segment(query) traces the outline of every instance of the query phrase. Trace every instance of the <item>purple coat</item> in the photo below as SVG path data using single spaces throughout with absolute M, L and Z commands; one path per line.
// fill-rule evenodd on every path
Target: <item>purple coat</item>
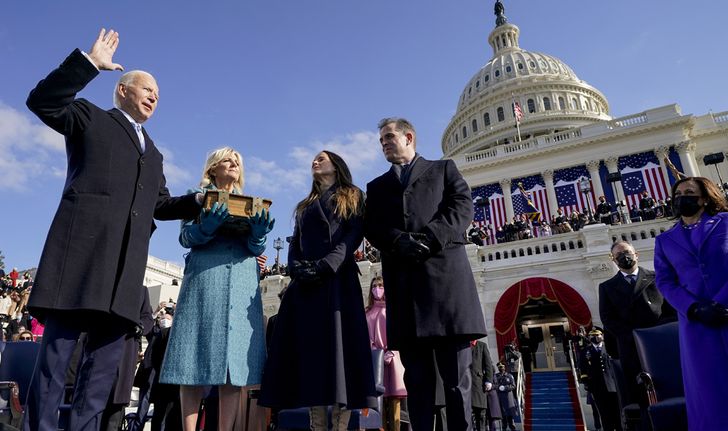
M 680 222 L 656 238 L 654 262 L 657 286 L 667 300 L 678 312 L 680 336 L 681 361 L 688 413 L 689 430 L 728 430 L 728 411 L 725 407 L 728 393 L 728 326 L 713 328 L 687 319 L 687 310 L 693 302 L 714 300 L 724 305 L 728 305 L 728 220 L 728 213 L 720 213 L 714 216 L 704 215 L 701 224 L 694 233 L 698 248 L 694 246 L 690 236 L 691 231 L 683 229 Z

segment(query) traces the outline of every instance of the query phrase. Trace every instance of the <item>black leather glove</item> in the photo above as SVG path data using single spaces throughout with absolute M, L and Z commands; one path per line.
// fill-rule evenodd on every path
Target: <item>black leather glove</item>
M 700 322 L 708 326 L 720 326 L 728 324 L 728 308 L 714 301 L 708 302 L 697 302 L 692 304 L 689 308 L 687 313 L 689 320 Z
M 394 242 L 394 249 L 396 254 L 411 261 L 418 262 L 424 261 L 430 254 L 430 249 L 424 242 L 426 239 L 426 235 L 415 233 L 401 233 Z
M 315 261 L 304 260 L 300 261 L 292 261 L 290 270 L 292 278 L 304 283 L 313 283 L 319 281 L 326 273 L 326 269 L 328 266 L 321 260 Z

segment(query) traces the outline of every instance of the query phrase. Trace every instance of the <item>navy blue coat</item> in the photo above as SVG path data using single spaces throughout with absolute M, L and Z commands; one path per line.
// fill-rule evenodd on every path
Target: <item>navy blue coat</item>
M 130 326 L 138 324 L 149 241 L 153 228 L 153 218 L 164 220 L 195 217 L 200 209 L 192 195 L 179 198 L 170 197 L 162 170 L 162 156 L 144 130 L 146 150 L 143 154 L 138 138 L 131 124 L 119 109 L 103 110 L 86 100 L 74 98 L 98 73 L 97 69 L 76 49 L 59 67 L 53 71 L 32 90 L 27 100 L 27 106 L 47 125 L 65 137 L 68 164 L 66 180 L 60 202 L 46 240 L 28 307 L 33 315 L 44 321 L 48 313 L 69 310 L 77 314 L 87 311 L 109 313 L 125 319 Z
M 392 169 L 367 184 L 365 234 L 370 243 L 382 252 L 382 270 L 387 301 L 387 327 L 388 343 L 391 348 L 397 350 L 418 339 L 436 337 L 458 338 L 465 342 L 486 336 L 484 319 L 471 268 L 465 249 L 465 233 L 473 218 L 473 206 L 470 190 L 452 160 L 431 161 L 420 158 L 411 166 L 409 181 L 404 186 Z M 437 240 L 436 250 L 424 263 L 408 263 L 393 252 L 394 241 L 403 232 L 428 232 Z
M 657 287 L 672 306 L 677 310 L 680 332 L 679 338 L 682 370 L 688 414 L 689 430 L 709 430 L 728 429 L 728 411 L 725 407 L 728 394 L 728 326 L 711 327 L 687 319 L 687 310 L 694 302 L 715 301 L 728 307 L 728 213 L 720 213 L 712 217 L 704 214 L 701 225 L 694 229 L 700 247 L 694 247 L 690 238 L 691 230 L 683 229 L 680 222 L 656 238 L 654 263 Z
M 333 203 L 326 195 L 310 205 L 297 217 L 287 261 L 323 259 L 331 270 L 320 282 L 304 284 L 293 278 L 282 299 L 271 341 L 269 357 L 264 370 L 260 403 L 268 407 L 289 408 L 339 404 L 352 408 L 374 407 L 376 404 L 370 345 L 357 266 L 353 255 L 363 238 L 363 221 L 361 216 L 353 216 L 346 221 L 335 215 Z

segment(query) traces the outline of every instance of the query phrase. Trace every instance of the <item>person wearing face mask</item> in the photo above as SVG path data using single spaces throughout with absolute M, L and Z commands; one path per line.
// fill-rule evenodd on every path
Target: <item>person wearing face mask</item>
M 599 217 L 601 223 L 608 225 L 612 224 L 612 205 L 606 201 L 606 196 L 599 196 L 599 203 L 597 206 L 596 212 Z
M 611 368 L 611 361 L 606 349 L 602 330 L 596 327 L 588 333 L 589 341 L 583 352 L 579 362 L 581 379 L 587 391 L 590 392 L 597 407 L 604 431 L 621 431 L 621 422 L 616 390 L 616 386 Z
M 387 349 L 385 296 L 383 279 L 380 275 L 371 279 L 368 303 L 366 310 L 366 317 L 369 333 L 371 348 L 384 350 L 384 384 L 385 388 L 384 397 L 384 431 L 396 431 L 400 429 L 400 422 L 401 400 L 407 396 L 403 378 L 404 374 L 404 369 L 398 352 Z
M 728 371 L 725 366 L 728 361 L 728 273 L 728 202 L 716 185 L 705 177 L 689 177 L 678 180 L 672 187 L 673 212 L 676 220 L 675 226 L 656 237 L 655 247 L 655 267 L 657 287 L 678 313 L 680 351 L 689 430 L 709 430 L 728 429 L 728 411 L 725 407 L 725 401 L 728 397 Z
M 599 285 L 599 312 L 604 329 L 614 336 L 626 381 L 628 398 L 626 404 L 647 401 L 640 398 L 642 393 L 636 383 L 636 376 L 641 370 L 632 331 L 638 328 L 646 328 L 676 320 L 675 311 L 656 288 L 655 281 L 655 272 L 639 266 L 639 254 L 628 241 L 616 241 L 611 248 L 610 257 L 617 267 L 618 271 L 614 276 Z

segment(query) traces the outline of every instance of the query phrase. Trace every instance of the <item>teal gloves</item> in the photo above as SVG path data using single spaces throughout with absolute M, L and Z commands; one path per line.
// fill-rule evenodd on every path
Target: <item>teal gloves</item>
M 200 229 L 203 234 L 210 236 L 214 235 L 218 228 L 228 219 L 229 215 L 228 209 L 226 204 L 219 205 L 219 203 L 215 202 L 208 212 L 203 209 L 200 218 Z
M 257 238 L 262 238 L 266 235 L 271 232 L 273 228 L 275 223 L 275 219 L 271 218 L 269 213 L 266 209 L 262 209 L 262 211 L 249 218 L 249 223 L 251 229 L 250 236 Z

